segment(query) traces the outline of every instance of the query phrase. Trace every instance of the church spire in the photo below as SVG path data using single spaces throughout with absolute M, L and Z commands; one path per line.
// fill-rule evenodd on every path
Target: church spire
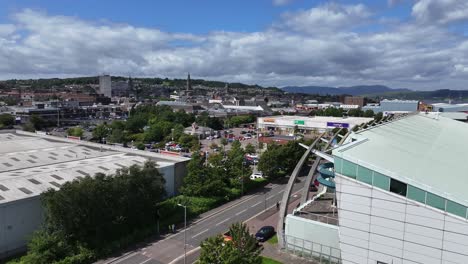
M 190 75 L 190 73 L 188 73 L 187 81 L 187 85 L 186 89 L 187 91 L 191 91 L 192 89 Z

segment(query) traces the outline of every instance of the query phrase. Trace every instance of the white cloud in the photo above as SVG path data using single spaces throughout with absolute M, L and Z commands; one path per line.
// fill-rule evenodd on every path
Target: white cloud
M 362 4 L 352 5 L 341 5 L 334 3 L 329 3 L 298 12 L 290 12 L 283 15 L 283 23 L 290 28 L 296 31 L 312 33 L 334 31 L 348 29 L 360 25 L 370 17 L 371 13 L 366 6 Z
M 413 7 L 412 11 L 412 15 L 420 22 L 429 23 L 434 23 L 445 24 L 460 21 L 468 20 L 468 1 L 464 0 L 419 0 Z
M 181 77 L 189 70 L 194 77 L 228 81 L 235 81 L 268 85 L 326 85 L 385 84 L 390 86 L 428 89 L 443 88 L 464 88 L 468 78 L 468 40 L 466 36 L 454 33 L 441 24 L 425 25 L 418 23 L 394 23 L 383 30 L 370 33 L 354 32 L 348 25 L 366 22 L 372 18 L 368 9 L 362 5 L 351 6 L 347 5 L 328 4 L 286 15 L 275 26 L 260 32 L 245 33 L 233 32 L 213 32 L 202 35 L 164 32 L 158 29 L 137 27 L 125 24 L 102 23 L 86 21 L 76 17 L 54 16 L 32 10 L 25 10 L 14 15 L 11 25 L 0 27 L 0 78 L 94 75 L 104 72 L 119 75 L 174 77 Z M 320 31 L 307 28 L 318 24 L 322 27 Z

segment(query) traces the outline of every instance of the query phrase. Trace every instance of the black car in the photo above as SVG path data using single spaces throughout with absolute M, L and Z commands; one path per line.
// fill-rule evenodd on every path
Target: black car
M 265 226 L 261 228 L 260 228 L 256 234 L 255 235 L 256 240 L 260 242 L 263 242 L 267 240 L 272 237 L 275 233 L 274 227 L 270 226 Z

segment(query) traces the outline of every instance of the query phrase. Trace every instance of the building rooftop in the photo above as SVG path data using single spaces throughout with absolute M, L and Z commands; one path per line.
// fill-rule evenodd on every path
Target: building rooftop
M 176 162 L 188 159 L 180 157 L 166 157 L 161 154 L 150 153 L 146 156 L 138 152 L 122 151 L 115 147 L 97 147 L 87 142 L 68 142 L 64 140 L 55 140 L 49 136 L 29 136 L 12 133 L 0 133 L 0 204 L 36 196 L 49 189 L 58 189 L 66 182 L 86 176 L 93 176 L 97 173 L 112 174 L 118 169 L 137 164 L 142 164 L 149 159 L 156 161 L 159 167 L 164 167 L 172 165 Z
M 431 192 L 464 205 L 468 205 L 468 144 L 466 140 L 468 133 L 468 124 L 443 117 L 436 113 L 421 113 L 413 115 L 369 129 L 357 133 L 351 136 L 352 140 L 338 148 L 333 150 L 333 155 L 340 157 L 383 174 Z

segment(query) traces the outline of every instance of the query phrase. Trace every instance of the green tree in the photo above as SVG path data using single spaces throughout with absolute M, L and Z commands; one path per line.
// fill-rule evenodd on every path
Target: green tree
M 375 114 L 374 119 L 376 122 L 380 122 L 378 121 L 382 120 L 383 116 L 383 113 L 382 112 L 378 112 L 380 113 Z
M 236 223 L 230 226 L 229 232 L 232 238 L 232 241 L 224 241 L 223 237 L 220 235 L 210 238 L 202 242 L 199 263 L 204 264 L 220 263 L 227 264 L 259 264 L 263 262 L 260 256 L 261 251 L 261 247 L 257 247 L 257 240 L 250 234 L 246 225 L 242 223 Z
M 107 138 L 109 134 L 109 129 L 107 125 L 103 124 L 99 124 L 93 129 L 92 134 L 93 138 L 98 140 L 102 140 L 103 138 Z
M 92 249 L 99 250 L 105 248 L 109 242 L 114 241 L 131 233 L 138 227 L 154 224 L 154 214 L 157 202 L 162 200 L 165 195 L 164 185 L 165 181 L 154 162 L 148 161 L 142 166 L 133 166 L 119 170 L 113 175 L 96 174 L 94 178 L 88 176 L 83 179 L 65 183 L 59 191 L 51 189 L 41 195 L 43 206 L 46 216 L 45 229 L 49 232 L 62 232 L 70 244 L 78 243 Z
M 127 139 L 124 131 L 120 129 L 112 129 L 112 131 L 108 138 L 108 141 L 114 143 L 127 143 L 128 141 Z
M 15 123 L 15 119 L 12 115 L 8 114 L 0 114 L 0 129 L 3 128 L 7 128 L 13 126 Z
M 43 118 L 37 115 L 33 114 L 30 118 L 29 122 L 35 130 L 40 130 L 46 127 L 47 123 Z
M 374 112 L 371 110 L 369 109 L 365 111 L 363 115 L 365 117 L 374 117 Z
M 245 148 L 245 152 L 249 154 L 252 154 L 256 152 L 256 150 L 254 146 L 255 145 L 253 145 L 250 143 L 246 145 Z
M 83 129 L 82 129 L 79 127 L 72 127 L 74 128 L 70 128 L 67 130 L 67 134 L 70 136 L 78 137 L 82 137 L 84 133 Z

